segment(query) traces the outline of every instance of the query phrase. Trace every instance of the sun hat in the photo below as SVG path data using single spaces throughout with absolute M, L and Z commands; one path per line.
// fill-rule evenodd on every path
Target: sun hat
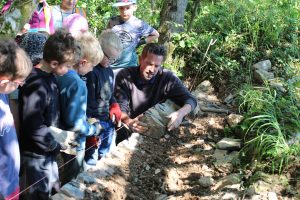
M 127 6 L 128 5 L 135 4 L 138 2 L 135 0 L 116 0 L 116 3 L 113 4 L 113 7 Z

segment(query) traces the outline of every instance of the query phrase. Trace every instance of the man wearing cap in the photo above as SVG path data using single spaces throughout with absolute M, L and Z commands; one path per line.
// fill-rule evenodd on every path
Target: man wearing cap
M 178 127 L 181 123 L 184 117 L 192 111 L 194 110 L 197 105 L 197 100 L 187 89 L 177 77 L 170 71 L 163 69 L 162 64 L 166 56 L 166 50 L 164 46 L 156 43 L 150 43 L 145 46 L 139 59 L 141 66 L 122 69 L 117 75 L 115 83 L 115 88 L 114 95 L 121 108 L 122 114 L 121 119 L 124 124 L 131 129 L 131 131 L 142 133 L 148 130 L 148 125 L 140 121 L 141 114 L 142 114 L 150 108 L 169 99 L 179 106 L 179 109 L 168 116 L 169 120 L 167 128 L 170 131 Z M 118 131 L 116 144 L 120 142 L 128 137 L 128 132 L 123 128 Z
M 116 3 L 113 4 L 113 6 L 118 8 L 120 15 L 110 19 L 107 27 L 109 28 L 118 35 L 122 42 L 123 50 L 121 56 L 110 66 L 114 69 L 137 66 L 137 59 L 136 48 L 140 45 L 145 44 L 151 42 L 159 37 L 159 33 L 152 27 L 148 24 L 142 20 L 135 17 L 133 13 L 137 10 L 136 0 L 116 0 Z

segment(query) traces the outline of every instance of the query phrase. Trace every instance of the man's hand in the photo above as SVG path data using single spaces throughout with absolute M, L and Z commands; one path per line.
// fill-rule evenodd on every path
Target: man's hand
M 181 123 L 183 119 L 184 115 L 182 115 L 182 113 L 177 111 L 175 112 L 174 112 L 167 116 L 169 119 L 170 117 L 170 120 L 167 126 L 168 131 L 170 131 L 178 127 L 179 127 L 179 126 Z
M 143 115 L 141 115 L 137 116 L 137 117 L 133 119 L 129 118 L 124 121 L 124 122 L 131 130 L 135 132 L 142 133 L 146 132 L 148 129 L 147 124 L 144 123 L 139 120 Z

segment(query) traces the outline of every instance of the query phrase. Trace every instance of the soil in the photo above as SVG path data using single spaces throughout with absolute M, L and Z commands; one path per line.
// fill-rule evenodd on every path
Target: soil
M 247 196 L 245 192 L 245 188 L 242 180 L 238 183 L 216 190 L 215 191 L 213 185 L 227 175 L 240 173 L 241 169 L 234 167 L 224 171 L 216 168 L 213 164 L 215 160 L 213 156 L 215 149 L 215 144 L 224 137 L 224 128 L 226 124 L 225 114 L 206 113 L 203 115 L 199 116 L 194 119 L 189 119 L 178 129 L 168 133 L 161 138 L 157 139 L 147 136 L 143 136 L 143 142 L 137 146 L 136 150 L 130 152 L 124 155 L 126 159 L 119 163 L 113 175 L 101 180 L 101 182 L 91 187 L 95 187 L 86 199 L 155 199 L 159 200 L 172 199 L 255 199 L 270 199 L 270 196 L 261 196 L 257 195 Z M 300 183 L 294 178 L 288 191 L 293 191 L 292 196 L 290 192 L 286 193 L 287 189 L 282 189 L 275 191 L 278 199 L 296 199 L 300 192 Z M 206 186 L 199 182 L 200 177 L 212 177 L 213 183 Z M 290 167 L 290 172 L 293 177 L 300 177 L 299 166 Z

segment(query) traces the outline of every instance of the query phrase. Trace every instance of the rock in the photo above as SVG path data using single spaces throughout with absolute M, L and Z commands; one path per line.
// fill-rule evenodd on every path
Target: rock
M 274 79 L 274 73 L 261 70 L 255 70 L 254 73 L 254 78 L 255 82 L 260 83 L 258 84 L 262 84 L 266 81 L 267 81 L 271 79 Z
M 287 91 L 284 87 L 283 83 L 277 82 L 274 80 L 269 80 L 269 84 L 271 87 L 276 89 L 284 93 Z
M 270 71 L 271 69 L 271 61 L 269 60 L 263 60 L 265 61 L 261 61 L 253 65 L 252 67 L 257 70 Z
M 227 150 L 239 150 L 241 147 L 241 139 L 225 138 L 224 138 L 216 144 L 216 146 L 218 149 Z
M 58 193 L 56 194 L 49 199 L 54 200 L 77 200 L 74 198 L 72 198 L 65 195 L 61 193 Z
M 226 192 L 222 197 L 221 199 L 224 200 L 228 200 L 239 199 L 238 195 L 232 192 Z
M 71 197 L 75 198 L 79 200 L 80 199 L 84 199 L 85 187 L 84 185 L 74 181 L 72 181 L 62 187 L 61 190 L 61 192 L 69 197 Z
M 207 94 L 212 94 L 214 91 L 214 89 L 210 81 L 206 80 L 202 82 L 196 87 L 195 91 L 201 92 L 205 92 Z
M 85 183 L 86 184 L 92 184 L 96 182 L 96 179 L 92 176 L 87 173 L 87 172 L 84 172 L 80 173 L 76 179 L 81 182 Z
M 155 174 L 157 174 L 161 172 L 161 170 L 160 169 L 156 169 L 155 172 Z
M 237 184 L 241 182 L 241 175 L 236 173 L 235 174 L 231 174 L 219 180 L 212 189 L 214 191 L 216 191 L 223 188 L 228 185 L 230 185 Z
M 147 164 L 145 168 L 148 172 L 150 170 L 150 166 L 148 165 Z
M 166 128 L 168 123 L 170 119 L 167 116 L 174 112 L 179 108 L 176 104 L 169 100 L 165 102 L 160 104 L 158 104 L 151 108 L 146 111 L 144 115 L 140 118 L 141 121 L 147 124 L 149 129 L 144 133 L 146 135 L 150 137 L 158 139 L 165 135 L 167 130 Z
M 229 94 L 224 100 L 223 102 L 227 104 L 231 104 L 233 102 L 234 96 L 231 94 Z
M 165 194 L 162 194 L 158 195 L 158 197 L 154 200 L 167 200 L 168 198 L 169 197 Z
M 214 185 L 214 180 L 213 178 L 209 176 L 204 176 L 206 177 L 201 177 L 198 181 L 201 186 L 207 188 L 213 185 Z
M 268 200 L 278 200 L 277 196 L 275 192 L 268 192 Z
M 223 172 L 227 172 L 227 173 L 232 171 L 233 169 L 233 167 L 232 162 L 236 160 L 238 157 L 238 152 L 236 151 L 234 151 L 229 154 L 227 154 L 227 150 L 222 150 L 216 149 L 213 156 L 216 160 L 213 164 L 218 171 Z
M 244 118 L 242 115 L 235 114 L 231 114 L 226 117 L 227 122 L 231 128 L 232 128 L 239 124 Z

